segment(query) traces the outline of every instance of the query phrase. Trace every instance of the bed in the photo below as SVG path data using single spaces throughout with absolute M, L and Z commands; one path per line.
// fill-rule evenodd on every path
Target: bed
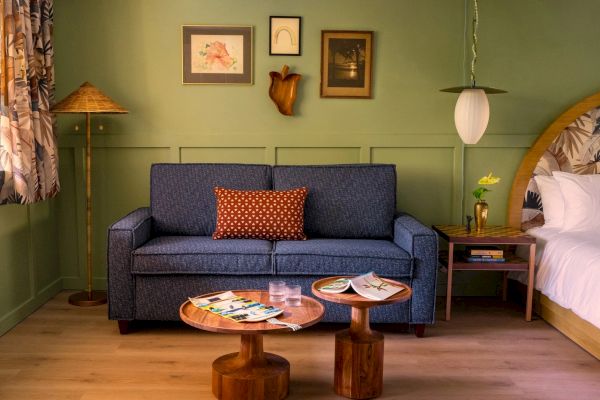
M 600 228 L 593 223 L 595 216 L 588 218 L 593 222 L 586 226 L 587 220 L 583 219 L 578 222 L 581 226 L 567 228 L 555 225 L 555 211 L 550 203 L 542 205 L 542 192 L 548 200 L 548 178 L 554 176 L 560 183 L 583 180 L 599 187 L 600 175 L 600 92 L 576 104 L 556 119 L 538 138 L 523 159 L 514 179 L 509 201 L 508 218 L 509 225 L 525 230 L 537 238 L 536 310 L 545 320 L 600 360 Z M 583 207 L 573 208 L 573 203 L 570 199 L 570 215 L 564 215 L 565 221 L 573 221 L 582 216 L 573 215 L 574 210 L 582 211 Z M 600 199 L 588 196 L 594 204 L 600 204 Z M 512 276 L 522 282 L 525 278 Z

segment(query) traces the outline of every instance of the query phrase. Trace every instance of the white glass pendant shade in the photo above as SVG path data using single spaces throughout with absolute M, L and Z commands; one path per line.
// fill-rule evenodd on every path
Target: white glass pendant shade
M 455 125 L 459 135 L 465 144 L 476 144 L 483 135 L 487 127 L 489 119 L 489 105 L 487 97 L 484 90 L 475 88 L 467 88 L 462 91 L 457 101 L 455 108 Z

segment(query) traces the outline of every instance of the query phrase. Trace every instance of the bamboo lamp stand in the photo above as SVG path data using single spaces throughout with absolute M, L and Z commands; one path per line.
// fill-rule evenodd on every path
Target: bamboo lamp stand
M 70 304 L 83 307 L 100 305 L 107 302 L 106 291 L 93 291 L 92 236 L 92 200 L 91 177 L 91 159 L 92 155 L 91 134 L 91 113 L 125 113 L 129 112 L 120 106 L 99 90 L 89 83 L 85 82 L 79 88 L 53 107 L 52 111 L 56 113 L 86 113 L 86 119 L 86 236 L 86 246 L 87 286 L 86 290 L 71 295 L 68 300 Z

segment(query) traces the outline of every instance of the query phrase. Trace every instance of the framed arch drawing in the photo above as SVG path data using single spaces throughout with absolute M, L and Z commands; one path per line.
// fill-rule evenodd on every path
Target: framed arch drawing
M 293 16 L 271 16 L 270 19 L 269 55 L 276 55 L 301 56 L 301 17 Z

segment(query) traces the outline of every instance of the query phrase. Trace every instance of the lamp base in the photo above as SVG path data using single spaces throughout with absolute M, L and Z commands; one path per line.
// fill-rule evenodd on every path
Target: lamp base
M 97 291 L 93 290 L 92 292 L 85 291 L 79 292 L 74 294 L 69 297 L 68 302 L 72 305 L 83 307 L 97 306 L 103 304 L 107 303 L 107 297 L 105 291 Z

